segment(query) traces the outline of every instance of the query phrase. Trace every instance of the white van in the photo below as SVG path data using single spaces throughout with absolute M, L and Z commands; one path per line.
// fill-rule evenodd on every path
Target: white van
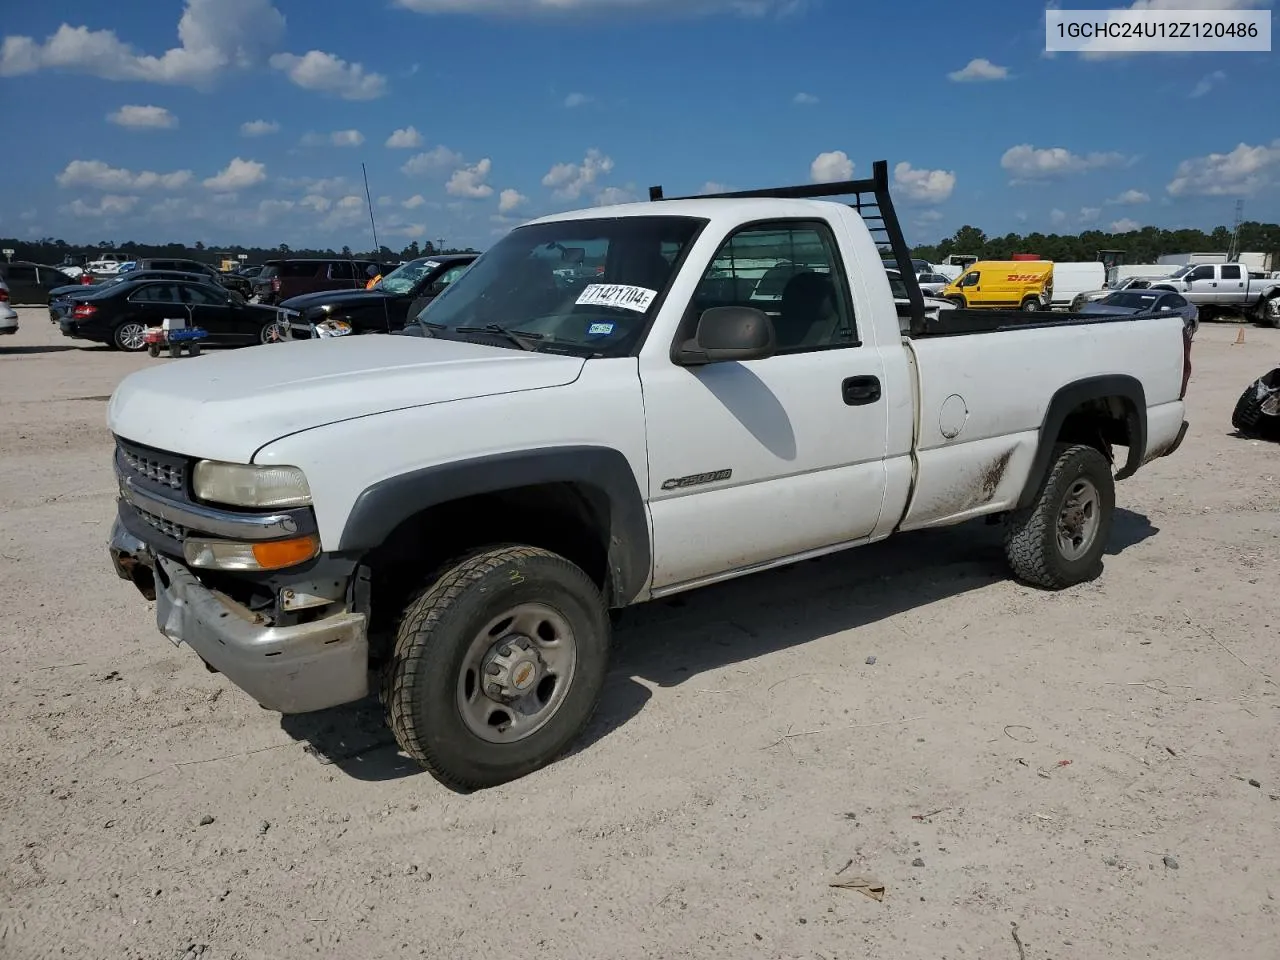
M 1078 294 L 1102 288 L 1106 281 L 1106 266 L 1100 262 L 1055 262 L 1054 267 L 1052 299 L 1052 309 L 1067 309 Z

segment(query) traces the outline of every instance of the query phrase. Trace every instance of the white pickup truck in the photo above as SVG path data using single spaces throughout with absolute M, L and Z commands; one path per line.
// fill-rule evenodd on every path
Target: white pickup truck
M 296 714 L 357 700 L 378 689 L 400 746 L 453 789 L 477 789 L 515 779 L 555 759 L 586 725 L 603 687 L 610 648 L 611 610 L 912 531 L 984 517 L 1005 523 L 1008 563 L 1020 579 L 1053 590 L 1097 577 L 1113 520 L 1115 483 L 1181 444 L 1191 348 L 1179 316 L 1073 318 L 951 309 L 926 318 L 888 190 L 887 165 L 877 161 L 873 179 L 708 197 L 644 202 L 547 216 L 509 232 L 422 313 L 412 336 L 375 335 L 268 345 L 151 368 L 124 379 L 108 405 L 120 494 L 109 550 L 117 573 L 155 600 L 158 627 L 270 709 Z M 759 277 L 736 284 L 736 263 L 789 264 L 781 298 L 752 299 Z M 905 335 L 870 223 L 875 224 L 908 279 Z M 855 195 L 859 208 L 814 198 Z
M 1212 320 L 1223 315 L 1241 315 L 1266 326 L 1280 327 L 1280 281 L 1251 275 L 1246 266 L 1240 263 L 1215 263 L 1183 266 L 1169 277 L 1151 282 L 1153 288 L 1167 288 L 1179 292 L 1199 308 L 1199 316 L 1202 321 Z

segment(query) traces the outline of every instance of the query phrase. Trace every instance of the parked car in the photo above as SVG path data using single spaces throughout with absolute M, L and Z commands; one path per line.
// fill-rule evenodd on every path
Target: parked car
M 1020 309 L 1029 313 L 1045 309 L 1053 302 L 1053 282 L 1054 263 L 1045 261 L 979 261 L 970 266 L 959 278 L 946 286 L 941 296 L 954 302 L 960 307 L 979 309 Z
M 1098 261 L 1068 262 L 1053 262 L 1052 287 L 1052 300 L 1050 306 L 1054 309 L 1069 309 L 1077 296 L 1084 292 L 1103 287 L 1106 282 L 1106 265 Z
M 189 326 L 199 326 L 208 331 L 208 344 L 245 345 L 273 342 L 282 336 L 275 309 L 249 304 L 238 295 L 209 283 L 178 280 L 140 280 L 113 285 L 76 301 L 68 317 L 59 322 L 65 336 L 108 344 L 117 349 L 134 352 L 146 349 L 145 335 L 148 327 L 161 325 L 165 318 L 183 318 Z
M 49 302 L 49 292 L 54 288 L 74 284 L 74 280 L 57 268 L 26 261 L 5 262 L 0 258 L 0 277 L 8 286 L 11 303 L 15 305 L 43 305 Z
M 249 280 L 253 280 L 260 274 L 263 269 L 263 265 L 242 265 L 230 272 L 232 272 Z
M 1249 385 L 1237 401 L 1231 420 L 1233 427 L 1243 435 L 1273 441 L 1280 441 L 1280 367 L 1276 367 Z
M 1186 325 L 1190 336 L 1195 336 L 1199 323 L 1197 307 L 1182 295 L 1171 290 L 1153 288 L 1145 290 L 1138 289 L 1117 291 L 1096 301 L 1084 305 L 1079 312 L 1085 315 L 1133 315 L 1155 313 L 1174 313 L 1181 317 Z
M 1223 314 L 1243 316 L 1263 325 L 1280 328 L 1280 282 L 1252 277 L 1242 264 L 1236 263 L 1187 265 L 1157 283 L 1182 293 L 1200 308 L 1201 319 L 1212 320 Z
M 901 332 L 908 333 L 910 318 L 910 302 L 908 289 L 897 269 L 890 269 L 885 271 L 889 279 L 891 291 L 899 317 Z M 925 319 L 937 322 L 941 310 L 956 309 L 956 304 L 950 300 L 924 295 L 923 300 Z
M 104 279 L 91 285 L 70 284 L 50 291 L 49 315 L 51 323 L 58 323 L 67 318 L 76 303 L 103 290 L 120 284 L 142 280 L 174 280 L 208 284 L 220 292 L 223 288 L 214 279 L 203 273 L 192 273 L 162 270 L 135 270 Z
M 278 306 L 292 339 L 310 339 L 318 335 L 317 324 L 345 324 L 348 333 L 357 334 L 398 332 L 463 273 L 478 254 L 455 254 L 420 258 L 391 271 L 373 289 L 334 291 L 306 294 L 286 300 Z
M 923 273 L 918 276 L 918 283 L 923 293 L 931 297 L 940 297 L 942 291 L 952 281 L 946 275 L 932 273 Z
M 119 385 L 108 407 L 120 498 L 108 549 L 115 571 L 155 603 L 156 626 L 268 708 L 298 714 L 364 698 L 378 676 L 390 727 L 401 747 L 445 784 L 465 791 L 509 782 L 551 762 L 584 730 L 606 683 L 612 610 L 924 528 L 987 516 L 1004 521 L 1006 558 L 1018 578 L 1058 590 L 1099 577 L 1115 514 L 1115 484 L 1183 442 L 1191 344 L 1178 317 L 1065 319 L 953 308 L 926 322 L 908 257 L 899 256 L 912 313 L 904 339 L 873 233 L 851 205 L 816 200 L 808 184 L 741 197 L 662 200 L 559 213 L 516 227 L 484 253 L 418 319 L 424 336 L 300 342 L 134 372 Z M 810 266 L 788 279 L 780 300 L 759 306 L 713 277 L 727 264 L 796 255 Z M 907 250 L 889 194 L 888 163 L 876 161 L 872 179 L 825 185 L 830 195 L 855 194 L 896 250 Z M 577 251 L 601 262 L 598 279 L 564 288 L 554 276 Z M 1112 444 L 1127 450 L 1113 477 Z
M 262 304 L 276 304 L 306 293 L 350 289 L 363 289 L 368 281 L 381 268 L 375 261 L 338 258 L 318 258 L 314 259 L 289 259 L 268 261 L 252 283 L 252 297 Z M 374 274 L 366 273 L 370 267 L 374 268 Z
M 0 335 L 15 334 L 18 330 L 18 314 L 12 308 L 9 301 L 9 290 L 4 280 L 0 277 Z
M 96 278 L 116 275 L 123 265 L 135 259 L 130 255 L 118 253 L 98 253 L 85 266 L 85 271 Z
M 120 274 L 126 276 L 139 271 L 156 271 L 179 272 L 202 275 L 223 286 L 236 292 L 246 299 L 252 294 L 250 282 L 245 278 L 221 272 L 211 265 L 196 260 L 175 258 L 144 258 L 138 260 L 130 267 L 121 269 Z
M 1150 288 L 1156 281 L 1149 278 L 1134 276 L 1119 280 L 1113 285 L 1079 293 L 1072 299 L 1069 308 L 1071 312 L 1079 312 L 1086 304 L 1100 300 L 1116 292 L 1127 290 L 1141 290 Z

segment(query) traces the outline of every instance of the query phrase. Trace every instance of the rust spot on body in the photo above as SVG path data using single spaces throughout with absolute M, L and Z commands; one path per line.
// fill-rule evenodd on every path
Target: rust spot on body
M 993 499 L 1007 469 L 1014 451 L 1010 449 L 998 456 L 981 471 L 979 477 L 981 496 L 979 503 L 988 503 Z

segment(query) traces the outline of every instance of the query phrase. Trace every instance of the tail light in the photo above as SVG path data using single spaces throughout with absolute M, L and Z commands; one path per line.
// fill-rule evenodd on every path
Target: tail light
M 83 285 L 92 285 L 92 279 L 91 275 L 87 273 L 83 273 L 81 276 L 80 283 Z
M 88 318 L 96 314 L 98 307 L 88 304 L 82 304 L 75 307 L 72 313 L 73 318 L 82 319 Z
M 10 298 L 9 293 L 7 289 L 0 289 L 0 303 L 8 302 Z
M 1192 332 L 1190 325 L 1184 325 L 1183 336 L 1183 373 L 1179 399 L 1184 400 L 1192 371 L 1191 358 Z
M 279 292 L 281 288 L 281 282 L 279 277 L 272 277 L 271 280 L 271 288 L 273 292 Z

